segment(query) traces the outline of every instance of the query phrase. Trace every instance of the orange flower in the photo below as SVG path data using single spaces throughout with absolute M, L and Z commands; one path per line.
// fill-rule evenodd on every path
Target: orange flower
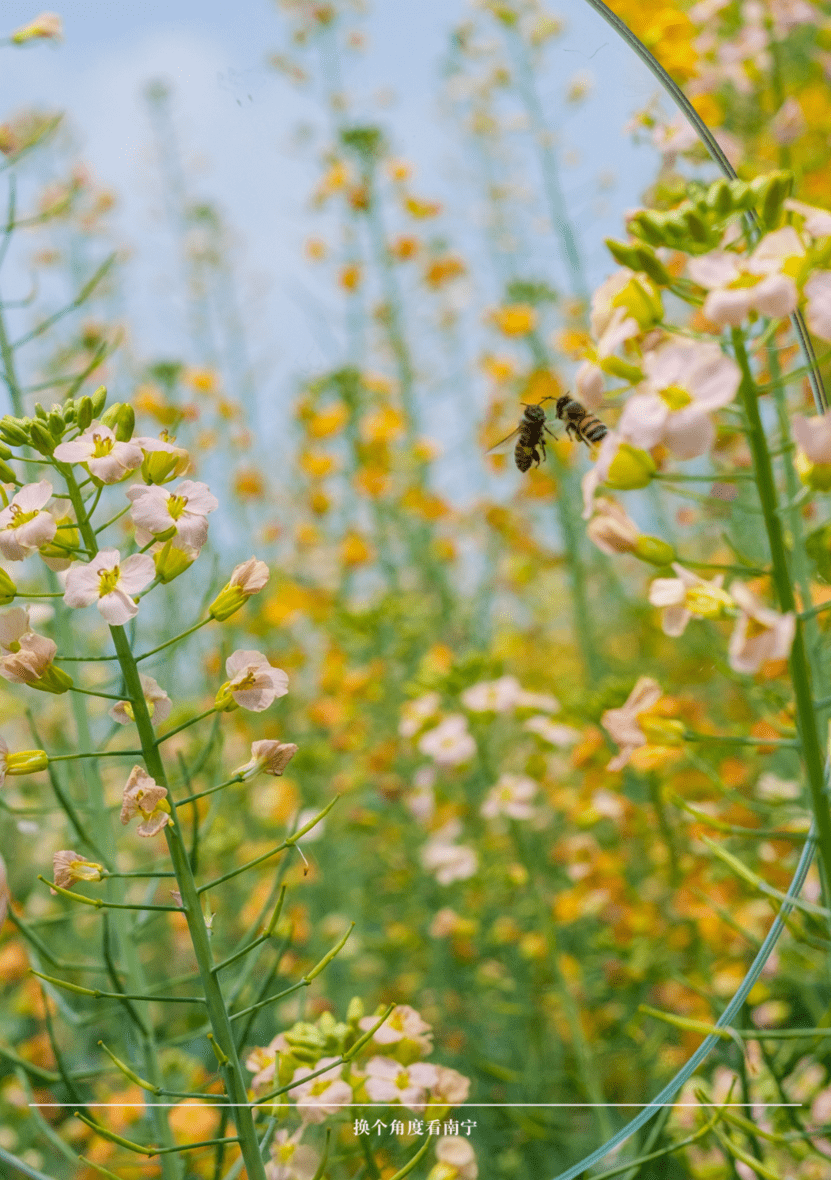
M 366 442 L 373 443 L 388 442 L 400 437 L 404 432 L 405 423 L 402 413 L 393 406 L 384 406 L 363 416 L 360 425 L 361 436 Z
M 390 489 L 390 475 L 381 468 L 366 466 L 356 473 L 354 480 L 354 485 L 358 491 L 371 498 L 378 498 L 382 496 Z
M 341 544 L 340 551 L 341 559 L 345 565 L 352 567 L 367 563 L 374 557 L 373 550 L 362 535 L 351 529 L 345 536 Z
M 196 392 L 210 394 L 215 393 L 219 385 L 218 375 L 210 368 L 193 368 L 186 370 L 182 377 L 182 381 Z
M 430 286 L 437 288 L 448 282 L 465 274 L 466 270 L 465 264 L 459 257 L 451 255 L 445 255 L 433 260 L 427 267 L 424 274 L 424 280 Z
M 243 468 L 234 473 L 233 490 L 240 499 L 261 499 L 265 492 L 265 482 L 261 472 L 254 468 Z
M 362 269 L 360 265 L 356 263 L 345 265 L 341 270 L 339 276 L 339 282 L 342 288 L 347 291 L 352 292 L 356 290 L 360 284 L 362 276 Z
M 306 474 L 314 478 L 322 478 L 334 472 L 337 468 L 337 462 L 334 456 L 326 452 L 306 450 L 300 453 L 299 465 Z
M 402 235 L 389 244 L 389 251 L 392 257 L 399 261 L 406 261 L 415 257 L 418 252 L 420 244 L 416 237 L 409 235 Z
M 314 413 L 307 421 L 306 430 L 313 437 L 320 438 L 339 433 L 347 422 L 349 414 L 347 407 L 343 402 L 337 401 Z

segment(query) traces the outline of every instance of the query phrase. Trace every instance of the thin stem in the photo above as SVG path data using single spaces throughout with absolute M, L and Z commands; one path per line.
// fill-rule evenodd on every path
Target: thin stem
M 820 873 L 823 884 L 823 896 L 826 907 L 831 903 L 831 823 L 825 779 L 825 758 L 820 739 L 812 689 L 812 674 L 805 643 L 805 624 L 798 618 L 789 661 L 803 759 L 816 823 Z M 767 449 L 767 441 L 759 410 L 757 397 L 743 336 L 738 329 L 732 329 L 733 350 L 743 374 L 739 391 L 748 421 L 747 436 L 753 458 L 757 484 L 772 560 L 772 579 L 781 611 L 796 613 L 796 603 L 781 520 L 777 510 L 777 495 L 772 465 Z

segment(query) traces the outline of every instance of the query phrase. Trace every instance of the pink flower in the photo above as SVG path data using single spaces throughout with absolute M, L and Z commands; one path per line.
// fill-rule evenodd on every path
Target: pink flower
M 246 650 L 237 650 L 226 661 L 226 670 L 229 680 L 220 690 L 218 697 L 230 696 L 236 704 L 250 711 L 259 712 L 269 707 L 275 699 L 288 693 L 288 676 L 283 670 L 273 667 L 261 652 Z
M 311 1146 L 298 1142 L 305 1128 L 301 1125 L 291 1136 L 286 1128 L 278 1130 L 271 1148 L 271 1160 L 265 1164 L 266 1180 L 312 1180 L 319 1170 L 320 1156 Z
M 691 617 L 706 618 L 717 618 L 722 616 L 725 609 L 734 606 L 733 600 L 722 588 L 724 577 L 719 575 L 711 581 L 705 580 L 685 569 L 677 563 L 672 564 L 677 578 L 657 578 L 650 584 L 649 600 L 652 605 L 662 608 L 662 631 L 669 636 L 676 637 L 682 635 Z
M 831 271 L 823 270 L 814 274 L 805 285 L 804 291 L 807 297 L 806 313 L 805 318 L 810 330 L 822 340 L 831 341 Z
M 274 740 L 261 740 L 251 743 L 251 760 L 234 771 L 234 775 L 241 775 L 246 780 L 261 772 L 274 776 L 281 776 L 285 768 L 298 750 L 297 744 L 284 743 Z
M 812 206 L 792 198 L 787 198 L 784 203 L 784 207 L 788 210 L 796 213 L 803 218 L 802 231 L 815 239 L 831 236 L 831 214 L 828 210 Z
M 818 415 L 807 418 L 800 414 L 794 414 L 792 418 L 792 426 L 793 432 L 800 449 L 813 464 L 831 465 L 831 414 Z M 828 276 L 831 280 L 831 271 Z
M 453 1180 L 477 1180 L 478 1172 L 474 1149 L 469 1139 L 459 1136 L 441 1136 L 436 1143 L 436 1157 L 447 1170 L 446 1174 L 453 1177 Z
M 137 835 L 144 837 L 152 837 L 162 830 L 171 820 L 170 807 L 166 800 L 167 789 L 156 784 L 155 780 L 141 767 L 137 765 L 133 769 L 123 791 L 120 819 L 122 824 L 126 824 L 137 815 L 142 816 L 142 822 L 137 829 Z
M 480 814 L 487 819 L 493 819 L 502 816 L 517 820 L 531 819 L 536 814 L 532 801 L 538 790 L 538 784 L 526 776 L 511 774 L 502 774 L 497 783 L 489 792 L 480 809 Z
M 656 681 L 648 677 L 641 677 L 636 683 L 626 702 L 619 708 L 608 710 L 601 716 L 601 723 L 615 742 L 621 748 L 619 754 L 608 763 L 607 769 L 615 771 L 626 765 L 635 749 L 647 744 L 647 738 L 640 727 L 640 716 L 649 712 L 663 695 L 662 690 Z
M 38 483 L 25 485 L 14 497 L 9 505 L 0 512 L 0 552 L 8 561 L 20 561 L 53 539 L 57 530 L 57 523 L 50 513 L 42 510 L 52 495 L 52 485 L 44 479 Z
M 323 1122 L 326 1116 L 338 1113 L 342 1107 L 352 1102 L 353 1096 L 351 1086 L 340 1078 L 341 1065 L 338 1057 L 324 1057 L 319 1060 L 313 1069 L 305 1065 L 294 1071 L 292 1081 L 303 1083 L 288 1090 L 289 1096 L 295 1100 L 302 1119 L 306 1122 L 318 1123 Z M 337 1063 L 333 1068 L 306 1082 L 302 1082 L 302 1079 L 332 1063 Z
M 179 484 L 175 494 L 164 487 L 139 485 L 131 486 L 126 493 L 133 504 L 131 515 L 135 523 L 147 536 L 138 538 L 140 543 L 147 543 L 151 538 L 170 533 L 171 528 L 187 547 L 200 550 L 207 539 L 208 528 L 207 515 L 218 507 L 218 501 L 204 483 L 185 480 Z
M 423 1111 L 427 1103 L 427 1091 L 439 1082 L 438 1067 L 422 1061 L 406 1067 L 389 1057 L 377 1056 L 370 1059 L 365 1066 L 365 1087 L 372 1101 L 393 1103 L 397 1101 L 403 1106 L 416 1112 Z
M 3 654 L 0 658 L 0 675 L 9 682 L 33 684 L 41 681 L 50 668 L 57 651 L 57 646 L 53 640 L 38 635 L 31 631 L 26 631 L 17 642 L 4 649 Z
M 274 1079 L 278 1054 L 282 1052 L 291 1052 L 291 1047 L 282 1032 L 275 1036 L 267 1047 L 255 1047 L 251 1052 L 245 1062 L 245 1068 L 255 1074 L 251 1081 L 251 1086 L 255 1091 L 271 1083 Z
M 609 498 L 601 497 L 593 502 L 594 514 L 587 527 L 587 534 L 594 544 L 603 552 L 610 556 L 633 552 L 641 535 L 639 528 L 618 503 Z
M 476 743 L 467 729 L 467 721 L 463 714 L 450 714 L 440 724 L 423 735 L 418 744 L 419 751 L 433 758 L 437 765 L 449 767 L 459 765 L 471 759 L 476 752 Z
M 752 311 L 775 318 L 787 317 L 796 309 L 798 298 L 797 286 L 785 269 L 791 259 L 804 257 L 805 249 L 794 227 L 786 226 L 766 235 L 747 258 L 729 251 L 716 251 L 688 260 L 687 269 L 692 280 L 709 291 L 703 307 L 704 315 L 721 327 L 739 326 Z
M 70 441 L 61 443 L 54 449 L 54 457 L 60 462 L 72 464 L 84 464 L 92 475 L 102 483 L 107 484 L 117 483 L 142 463 L 142 449 L 133 442 L 120 442 L 109 427 L 93 422 L 81 436 Z
M 741 612 L 729 642 L 728 653 L 730 667 L 737 672 L 748 674 L 756 673 L 765 661 L 785 660 L 789 656 L 796 628 L 796 620 L 793 613 L 782 614 L 765 606 L 749 589 L 743 582 L 732 582 L 730 592 Z
M 417 1043 L 424 1054 L 429 1054 L 434 1046 L 430 1025 L 424 1021 L 416 1010 L 407 1005 L 398 1005 L 387 1020 L 374 1033 L 372 1040 L 378 1045 L 390 1045 L 406 1039 Z M 358 1026 L 366 1032 L 377 1023 L 377 1016 L 365 1016 L 360 1019 Z
M 35 39 L 61 39 L 63 34 L 61 17 L 57 14 L 49 12 L 43 12 L 26 25 L 19 28 L 11 35 L 10 40 L 17 45 Z
M 111 626 L 122 626 L 139 612 L 134 596 L 148 585 L 156 575 L 153 558 L 145 554 L 133 554 L 121 562 L 119 550 L 107 549 L 99 552 L 90 563 L 75 563 L 67 573 L 64 600 L 69 607 L 80 608 L 96 603 L 101 614 Z
M 140 681 L 143 695 L 148 707 L 148 712 L 155 726 L 162 723 L 169 717 L 172 707 L 172 703 L 167 693 L 158 684 L 153 678 L 140 673 Z M 128 701 L 122 701 L 115 705 L 109 712 L 110 717 L 118 723 L 124 725 L 135 721 L 132 703 Z
M 437 1065 L 438 1081 L 431 1089 L 430 1095 L 432 1104 L 456 1106 L 464 1102 L 469 1095 L 471 1080 L 453 1069 Z
M 723 354 L 715 342 L 698 342 L 683 340 L 671 340 L 645 355 L 643 365 L 646 378 L 626 403 L 618 425 L 618 433 L 636 447 L 647 451 L 662 441 L 678 458 L 687 459 L 706 453 L 714 442 L 715 430 L 708 413 L 732 402 L 740 382 L 740 371 L 735 361 Z
M 76 881 L 100 881 L 104 873 L 104 868 L 102 864 L 84 859 L 78 853 L 71 850 L 60 850 L 53 854 L 53 874 L 54 884 L 62 888 L 70 888 Z

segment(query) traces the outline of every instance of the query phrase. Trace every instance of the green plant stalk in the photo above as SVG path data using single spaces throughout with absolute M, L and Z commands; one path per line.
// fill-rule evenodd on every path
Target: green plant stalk
M 205 1001 L 214 1035 L 227 1060 L 220 1068 L 231 1102 L 236 1104 L 235 1121 L 249 1180 L 265 1180 L 265 1174 L 245 1086 L 221 989 L 214 974 L 209 939 L 189 861 L 176 824 L 174 828 L 166 825 L 165 833 L 205 994 Z M 161 786 L 167 786 L 166 775 L 142 689 L 137 664 L 124 628 L 111 625 L 110 631 L 128 694 L 133 703 L 134 716 L 148 774 Z M 93 553 L 97 553 L 97 545 L 91 524 L 83 512 L 80 492 L 70 467 L 61 465 L 78 519 L 79 530 Z M 163 1147 L 173 1146 L 172 1134 L 162 1108 L 156 1107 L 158 1132 L 163 1133 Z M 180 1163 L 174 1155 L 163 1155 L 162 1164 L 164 1178 L 178 1176 Z M 160 1084 L 155 1057 L 149 1053 L 150 1059 L 144 1073 L 153 1084 Z M 167 1159 L 176 1161 L 172 1168 L 167 1168 Z M 175 821 L 175 805 L 171 799 L 171 806 Z
M 127 911 L 115 909 L 113 913 L 119 944 L 131 990 L 138 992 L 147 992 L 143 969 Z M 82 536 L 94 556 L 98 550 L 91 524 L 84 509 L 82 495 L 70 465 L 56 465 L 66 481 L 69 497 L 74 507 Z M 103 786 L 95 762 L 90 762 L 87 780 L 91 801 L 106 827 L 106 845 L 116 848 L 116 837 L 111 827 L 111 817 L 104 798 Z M 148 1021 L 146 1033 L 138 1033 L 144 1074 L 155 1084 L 160 1084 L 161 1080 L 152 1023 Z M 93 745 L 86 708 L 86 703 L 82 696 L 72 694 L 71 704 L 80 744 L 89 750 Z M 158 1139 L 165 1146 L 173 1145 L 173 1137 L 164 1109 L 152 1106 L 149 1110 Z M 163 1180 L 178 1180 L 182 1173 L 182 1162 L 174 1155 L 164 1156 L 161 1163 Z M 126 884 L 123 880 L 106 880 L 105 888 L 110 898 L 118 898 L 117 905 L 124 904 Z
M 805 623 L 797 618 L 795 635 L 789 660 L 802 753 L 817 830 L 820 875 L 822 880 L 824 905 L 831 904 L 831 816 L 825 782 L 825 757 L 820 740 L 812 690 L 812 676 L 805 643 Z M 772 559 L 772 579 L 781 611 L 796 613 L 796 603 L 778 506 L 775 480 L 744 339 L 739 329 L 731 329 L 733 348 L 742 373 L 739 392 L 747 419 L 747 437 L 753 459 L 759 496 Z

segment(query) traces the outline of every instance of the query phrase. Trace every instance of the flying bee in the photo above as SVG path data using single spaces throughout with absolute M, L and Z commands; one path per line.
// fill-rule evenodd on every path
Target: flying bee
M 608 430 L 604 423 L 588 412 L 582 404 L 566 394 L 557 399 L 556 406 L 556 413 L 558 418 L 565 423 L 566 433 L 575 440 L 580 440 L 589 445 L 599 444 L 607 434 Z
M 508 448 L 513 439 L 517 440 L 514 449 L 514 457 L 517 468 L 523 473 L 528 471 L 533 461 L 540 466 L 540 449 L 543 461 L 546 457 L 545 433 L 557 438 L 546 424 L 546 415 L 541 403 L 537 404 L 520 403 L 525 406 L 524 413 L 517 428 L 486 453 L 501 453 Z M 543 401 L 553 399 L 544 397 Z
M 524 414 L 517 428 L 486 453 L 498 453 L 508 449 L 511 442 L 515 439 L 514 456 L 516 465 L 521 472 L 527 472 L 534 461 L 537 467 L 546 457 L 546 446 L 545 433 L 557 438 L 547 425 L 545 412 L 541 403 L 554 398 L 546 397 L 538 404 L 520 403 L 525 406 Z M 584 441 L 588 445 L 598 444 L 608 433 L 607 428 L 600 420 L 589 413 L 582 404 L 566 394 L 556 399 L 555 411 L 557 418 L 565 423 L 566 432 L 572 439 Z

